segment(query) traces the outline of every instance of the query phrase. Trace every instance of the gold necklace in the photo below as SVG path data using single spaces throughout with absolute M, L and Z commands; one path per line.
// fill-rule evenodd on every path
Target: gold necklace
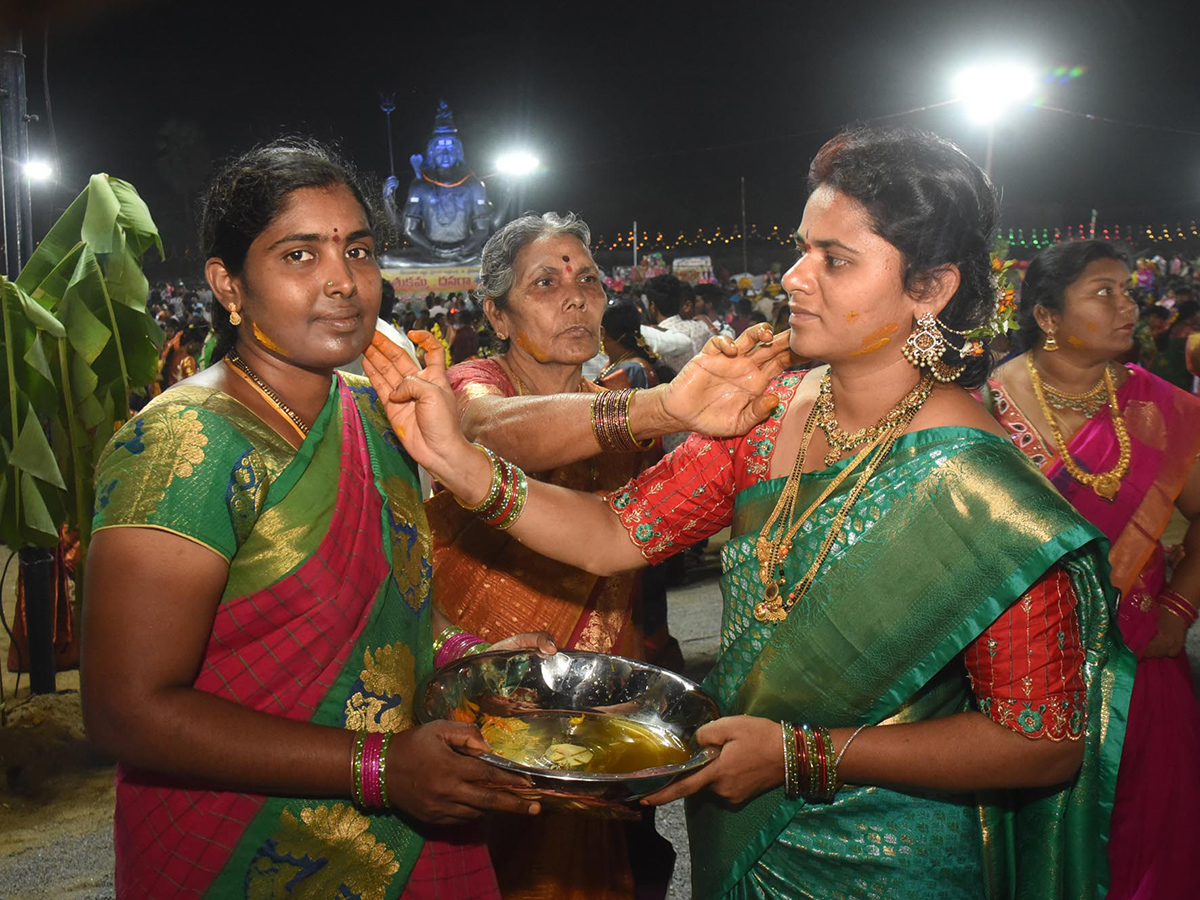
M 797 458 L 779 499 L 756 541 L 760 580 L 764 587 L 763 598 L 754 608 L 755 618 L 761 622 L 778 622 L 786 619 L 789 612 L 803 597 L 814 581 L 845 521 L 866 486 L 887 456 L 895 442 L 905 431 L 929 395 L 927 390 L 918 405 L 909 407 L 892 425 L 871 439 L 798 518 L 792 520 L 808 447 L 818 422 L 816 403 L 809 413 Z M 786 581 L 781 564 L 791 550 L 794 538 L 800 527 L 874 450 L 874 455 L 843 502 L 810 567 L 785 599 L 779 591 Z M 773 537 L 770 532 L 778 522 L 779 526 Z
M 597 380 L 601 380 L 614 371 L 624 362 L 637 357 L 637 353 L 633 351 L 629 351 L 614 361 L 611 361 L 600 373 L 597 377 Z
M 817 414 L 817 421 L 824 432 L 829 449 L 824 461 L 827 467 L 834 465 L 843 454 L 868 441 L 872 441 L 890 429 L 911 410 L 919 410 L 932 391 L 934 378 L 929 372 L 912 389 L 875 424 L 848 434 L 840 429 L 834 407 L 830 374 L 827 370 L 821 381 L 819 394 L 814 407 Z
M 279 412 L 283 413 L 300 434 L 302 438 L 308 437 L 309 427 L 291 408 L 286 405 L 275 391 L 253 371 L 250 367 L 236 352 L 231 350 L 225 357 L 225 361 L 241 376 L 261 392 Z
M 1111 372 L 1106 366 L 1103 378 L 1111 419 L 1118 443 L 1119 455 L 1116 465 L 1106 473 L 1090 473 L 1083 470 L 1070 455 L 1065 441 L 1046 398 L 1041 377 L 1033 363 L 1031 355 L 1026 355 L 1026 362 L 1032 385 L 1043 415 L 1050 427 L 1062 461 L 1069 474 L 1079 483 L 1090 486 L 1099 497 L 1110 502 L 1114 500 L 1120 488 L 1121 482 L 1129 470 L 1131 458 L 1131 443 L 1118 402 Z
M 1043 379 L 1041 383 L 1049 405 L 1058 410 L 1074 410 L 1083 413 L 1088 419 L 1092 416 L 1107 403 L 1107 390 L 1103 375 L 1092 388 L 1082 393 L 1075 394 L 1062 391 Z
M 527 387 L 517 374 L 515 369 L 510 365 L 504 365 L 503 367 L 506 371 L 517 392 L 517 396 L 553 396 L 547 395 L 533 394 Z M 586 379 L 581 377 L 575 392 L 587 392 L 588 388 L 588 383 Z

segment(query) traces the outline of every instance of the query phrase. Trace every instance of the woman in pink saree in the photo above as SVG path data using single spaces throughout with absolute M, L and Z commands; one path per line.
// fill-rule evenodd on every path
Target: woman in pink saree
M 1118 249 L 1098 240 L 1052 246 L 1031 263 L 1021 294 L 1021 332 L 1014 344 L 1023 351 L 1000 367 L 989 382 L 986 398 L 994 415 L 1076 509 L 1110 538 L 1111 579 L 1122 594 L 1117 618 L 1124 640 L 1139 656 L 1119 773 L 1110 838 L 1111 900 L 1172 900 L 1195 896 L 1195 861 L 1200 853 L 1200 713 L 1183 644 L 1200 598 L 1200 466 L 1194 465 L 1200 446 L 1200 400 L 1135 365 L 1115 364 L 1129 349 L 1137 311 L 1127 292 L 1130 268 Z M 1189 521 L 1181 559 L 1171 572 L 1160 540 L 1177 508 Z

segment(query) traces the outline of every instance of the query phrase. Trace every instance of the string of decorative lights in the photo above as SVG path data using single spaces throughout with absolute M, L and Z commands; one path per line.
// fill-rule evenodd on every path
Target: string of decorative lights
M 1188 242 L 1200 236 L 1200 226 L 1195 220 L 1173 224 L 1115 224 L 1091 226 L 1083 222 L 1052 228 L 1001 227 L 1000 235 L 1010 246 L 1037 250 L 1058 243 L 1089 238 L 1126 242 L 1130 244 Z M 742 241 L 741 227 L 737 226 L 726 230 L 718 226 L 710 231 L 700 227 L 693 235 L 678 231 L 672 238 L 667 232 L 639 228 L 637 238 L 638 253 L 684 249 L 720 248 Z M 754 243 L 789 247 L 794 244 L 794 231 L 776 225 L 765 229 L 751 223 L 746 238 Z M 593 237 L 592 248 L 597 251 L 633 250 L 635 234 L 631 231 L 618 231 L 611 239 L 602 234 Z

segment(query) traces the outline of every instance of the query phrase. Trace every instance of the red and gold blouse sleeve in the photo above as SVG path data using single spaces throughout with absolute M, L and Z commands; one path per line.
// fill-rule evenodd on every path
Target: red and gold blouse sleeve
M 1067 572 L 1057 565 L 1049 570 L 964 651 L 964 661 L 980 710 L 992 720 L 1027 737 L 1055 740 L 1077 740 L 1085 730 L 1085 687 L 1081 671 L 1085 660 L 1076 608 L 1077 602 Z
M 461 414 L 472 400 L 487 396 L 502 397 L 510 397 L 516 394 L 514 387 L 504 371 L 493 359 L 471 359 L 453 366 L 447 370 L 447 377 L 458 402 Z
M 681 446 L 609 497 L 609 505 L 621 520 L 633 542 L 650 563 L 656 563 L 716 533 L 731 521 L 735 495 L 734 462 L 735 442 L 693 434 Z

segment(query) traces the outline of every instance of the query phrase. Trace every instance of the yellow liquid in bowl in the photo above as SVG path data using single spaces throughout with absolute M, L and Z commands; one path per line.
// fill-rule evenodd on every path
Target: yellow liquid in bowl
M 624 774 L 650 768 L 685 763 L 692 754 L 683 742 L 675 736 L 619 716 L 590 713 L 553 712 L 535 712 L 514 716 L 500 717 L 480 714 L 479 722 L 483 736 L 490 743 L 495 754 L 520 765 L 559 771 L 574 771 L 598 774 Z

